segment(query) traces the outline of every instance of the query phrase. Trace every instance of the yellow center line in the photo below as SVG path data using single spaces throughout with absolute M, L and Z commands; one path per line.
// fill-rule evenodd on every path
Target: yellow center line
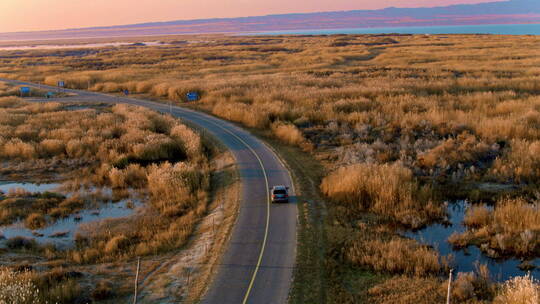
M 259 255 L 257 263 L 244 297 L 242 304 L 246 304 L 248 300 L 256 278 L 259 269 L 261 264 L 265 249 L 269 230 L 270 218 L 270 203 L 269 183 L 267 174 L 263 163 L 261 159 L 254 149 L 250 145 L 237 135 L 231 131 L 213 121 L 207 119 L 201 116 L 200 119 L 213 124 L 218 127 L 222 129 L 233 136 L 246 146 L 254 155 L 257 159 L 262 170 L 264 176 L 266 188 L 267 208 L 266 224 L 264 236 L 263 241 Z

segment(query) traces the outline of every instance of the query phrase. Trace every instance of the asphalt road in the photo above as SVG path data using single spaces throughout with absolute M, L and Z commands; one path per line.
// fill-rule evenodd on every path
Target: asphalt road
M 93 92 L 73 90 L 66 90 L 67 92 L 77 94 L 77 96 L 58 99 L 44 99 L 44 101 L 88 101 L 114 103 L 123 103 L 141 106 L 172 115 L 202 128 L 222 142 L 235 155 L 242 183 L 242 195 L 239 214 L 229 242 L 219 264 L 217 273 L 203 298 L 202 303 L 218 303 L 222 304 L 235 303 L 286 303 L 291 284 L 296 254 L 296 236 L 297 208 L 291 179 L 288 171 L 268 146 L 245 130 L 225 121 L 203 113 L 180 107 L 138 99 L 114 96 Z M 268 189 L 274 185 L 284 185 L 291 186 L 291 202 L 287 204 L 270 204 Z M 38 85 L 29 83 L 0 78 L 0 80 L 11 84 L 38 87 Z M 53 91 L 57 88 L 40 85 L 40 88 Z

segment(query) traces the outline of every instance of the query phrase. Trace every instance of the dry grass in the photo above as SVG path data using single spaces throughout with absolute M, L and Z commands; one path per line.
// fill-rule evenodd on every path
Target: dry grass
M 491 212 L 487 206 L 483 205 L 472 205 L 467 211 L 464 218 L 463 224 L 469 227 L 476 228 L 480 228 L 487 225 L 488 223 L 492 221 L 491 216 Z
M 405 304 L 421 304 L 444 303 L 445 299 L 445 292 L 442 280 L 434 278 L 412 278 L 404 276 L 397 276 L 373 287 L 368 291 L 373 303 L 377 303 L 384 304 L 388 303 Z
M 452 282 L 451 303 L 462 303 L 477 304 L 484 303 L 527 304 L 532 303 L 537 304 L 539 300 L 540 285 L 529 275 L 513 278 L 503 284 L 502 288 L 498 288 L 497 284 L 493 283 L 485 265 L 480 265 L 475 272 L 463 273 L 458 273 L 456 278 Z M 430 276 L 424 277 L 395 276 L 376 285 L 369 290 L 369 294 L 373 303 L 403 303 L 418 304 L 444 303 L 447 295 L 447 287 L 448 281 L 443 278 Z
M 17 273 L 5 268 L 0 268 L 0 303 L 3 304 L 13 303 L 22 304 L 33 304 L 38 302 L 39 298 L 39 291 L 32 281 L 31 274 L 27 272 Z
M 540 141 L 513 140 L 509 151 L 496 160 L 492 169 L 493 174 L 506 181 L 511 181 L 519 183 L 528 183 L 536 185 L 536 182 L 540 176 L 540 158 L 537 156 L 540 155 Z
M 420 277 L 428 275 L 441 273 L 446 267 L 441 262 L 441 258 L 436 251 L 425 246 L 419 245 L 416 241 L 396 238 L 389 241 L 375 240 L 361 241 L 355 242 L 348 248 L 347 257 L 352 263 L 367 266 L 378 272 L 382 272 L 396 274 L 406 274 Z
M 491 302 L 497 291 L 497 286 L 491 279 L 487 266 L 478 264 L 476 271 L 465 273 L 458 273 L 456 278 L 452 283 L 452 289 L 451 298 L 454 302 L 461 303 L 480 303 Z
M 25 223 L 26 227 L 33 230 L 45 227 L 47 223 L 45 218 L 42 214 L 36 213 L 32 213 L 26 218 Z
M 376 35 L 353 35 L 337 37 L 331 35 L 308 37 L 212 37 L 203 42 L 161 47 L 121 47 L 81 56 L 56 56 L 54 51 L 36 50 L 7 54 L 0 66 L 0 76 L 53 84 L 64 79 L 69 87 L 116 93 L 128 88 L 133 93 L 178 103 L 184 101 L 185 92 L 198 91 L 203 99 L 193 105 L 224 118 L 261 130 L 287 144 L 298 145 L 324 162 L 330 173 L 320 187 L 329 199 L 329 233 L 345 228 L 352 235 L 359 231 L 357 221 L 367 214 L 376 215 L 370 224 L 396 223 L 410 227 L 419 227 L 443 216 L 442 207 L 436 197 L 457 193 L 465 198 L 468 191 L 482 191 L 475 186 L 486 181 L 538 187 L 536 181 L 540 175 L 537 148 L 540 137 L 540 68 L 540 38 L 531 36 L 451 35 L 406 35 L 383 37 Z M 0 145 L 9 144 L 8 154 L 26 160 L 53 154 L 65 149 L 68 156 L 85 158 L 97 155 L 108 163 L 96 169 L 96 181 L 121 187 L 132 184 L 145 185 L 138 168 L 126 169 L 135 161 L 140 165 L 164 155 L 173 142 L 160 136 L 152 140 L 162 147 L 159 153 L 134 134 L 122 136 L 141 144 L 135 149 L 123 149 L 109 154 L 92 150 L 93 142 L 66 131 L 52 139 L 64 142 L 42 142 L 32 148 L 0 135 Z M 421 247 L 384 235 L 376 247 L 385 248 L 390 245 L 407 258 Z M 0 132 L 18 132 L 22 137 L 33 138 L 32 128 L 15 130 L 22 118 L 17 115 L 0 115 L 0 121 L 6 121 Z M 429 283 L 426 288 L 419 288 L 418 297 L 411 293 L 409 302 L 429 303 L 438 302 L 435 283 Z M 340 265 L 347 263 L 343 255 L 335 257 L 334 252 L 347 251 L 352 243 L 332 242 L 325 255 Z M 167 131 L 173 141 L 184 148 L 188 157 L 196 153 L 194 149 L 173 131 Z M 486 212 L 480 209 L 466 217 L 472 225 L 484 225 Z M 383 299 L 399 303 L 397 296 L 385 294 L 392 284 L 383 292 L 374 293 L 370 300 Z M 157 209 L 175 213 L 176 207 L 156 202 Z M 7 108 L 18 104 L 13 98 L 0 101 Z M 105 131 L 114 139 L 120 131 L 111 127 Z M 420 286 L 418 277 L 402 286 Z M 32 70 L 27 66 L 37 60 L 41 63 Z M 139 119 L 142 126 L 153 124 Z M 331 285 L 329 293 L 339 288 Z M 129 124 L 124 118 L 120 125 Z
M 113 220 L 106 220 L 88 224 L 77 234 L 75 247 L 64 249 L 39 245 L 33 239 L 15 238 L 6 240 L 6 244 L 11 251 L 22 254 L 31 253 L 41 257 L 40 270 L 33 273 L 42 302 L 58 303 L 87 302 L 91 298 L 98 299 L 117 295 L 109 292 L 105 283 L 96 285 L 94 292 L 90 294 L 91 288 L 81 292 L 79 277 L 48 272 L 51 263 L 83 267 L 88 264 L 131 261 L 135 256 L 156 255 L 183 247 L 191 236 L 196 225 L 207 211 L 210 171 L 208 162 L 213 149 L 203 142 L 198 134 L 173 118 L 143 108 L 121 105 L 105 108 L 90 108 L 73 111 L 64 110 L 63 106 L 55 103 L 33 104 L 15 99 L 0 103 L 0 127 L 3 131 L 0 136 L 0 157 L 4 167 L 13 170 L 26 170 L 25 164 L 32 164 L 38 171 L 40 166 L 68 171 L 62 177 L 70 177 L 70 183 L 65 183 L 66 189 L 77 191 L 89 186 L 112 188 L 111 197 L 95 191 L 90 193 L 78 192 L 65 196 L 53 193 L 30 193 L 21 189 L 12 190 L 4 197 L 0 197 L 0 224 L 6 225 L 21 221 L 30 229 L 42 228 L 58 219 L 66 217 L 84 209 L 99 207 L 102 201 L 117 200 L 135 191 L 145 200 L 143 208 L 130 217 Z M 97 277 L 91 276 L 83 281 L 91 281 Z M 49 177 L 45 173 L 41 178 Z
M 400 164 L 396 163 L 383 165 L 371 164 L 358 164 L 340 168 L 323 179 L 321 186 L 322 192 L 334 201 L 342 203 L 352 218 L 361 211 L 370 211 L 387 216 L 404 225 L 414 228 L 418 228 L 425 225 L 428 221 L 442 217 L 444 213 L 442 206 L 433 203 L 431 189 L 420 186 L 413 176 L 411 171 Z
M 338 38 L 330 36 L 302 37 L 209 37 L 206 42 L 160 47 L 123 47 L 82 56 L 55 56 L 54 51 L 38 50 L 13 53 L 8 52 L 0 76 L 54 84 L 62 78 L 69 87 L 116 93 L 127 88 L 134 93 L 180 102 L 185 101 L 185 92 L 196 91 L 203 97 L 197 106 L 225 118 L 252 127 L 271 130 L 274 135 L 285 142 L 327 154 L 332 168 L 358 163 L 391 163 L 398 160 L 416 176 L 429 179 L 434 186 L 488 179 L 533 183 L 538 170 L 535 158 L 535 141 L 540 140 L 540 119 L 538 91 L 540 52 L 530 51 L 539 49 L 539 38 L 532 36 L 487 36 L 465 35 L 440 36 L 406 35 L 387 37 L 372 35 L 352 35 Z M 32 155 L 32 150 L 10 142 L 12 151 Z M 30 72 L 26 67 L 37 55 L 41 56 L 40 65 Z
M 540 303 L 540 284 L 529 275 L 522 277 L 517 277 L 505 283 L 500 295 L 496 297 L 494 303 L 497 304 L 535 304 Z
M 467 211 L 464 222 L 471 229 L 461 234 L 454 234 L 449 240 L 454 246 L 463 247 L 472 244 L 479 245 L 482 250 L 495 257 L 506 256 L 535 257 L 540 251 L 538 230 L 540 232 L 540 210 L 538 202 L 530 203 L 521 198 L 514 199 L 502 199 L 497 202 L 493 210 L 488 209 L 486 206 L 474 206 Z
M 271 127 L 272 131 L 278 139 L 288 144 L 295 145 L 299 145 L 305 142 L 305 139 L 300 130 L 295 126 L 291 124 L 286 124 L 279 122 L 274 122 Z
M 64 207 L 66 206 L 61 204 L 65 201 L 65 197 L 58 195 L 45 193 L 43 194 L 29 194 L 23 191 L 16 196 L 11 191 L 6 199 L 0 200 L 0 224 L 5 225 L 11 224 L 19 220 L 24 219 L 26 226 L 32 229 L 43 227 L 47 224 L 44 215 L 49 214 L 54 217 L 54 210 L 61 205 Z M 76 210 L 80 209 L 80 206 L 71 206 L 72 208 L 68 209 L 68 214 Z
M 84 274 L 73 271 L 59 267 L 60 268 L 54 268 L 50 270 L 41 272 L 34 271 L 30 272 L 32 281 L 40 291 L 39 299 L 35 303 L 72 303 L 78 301 L 88 302 L 88 300 L 81 286 L 78 281 Z

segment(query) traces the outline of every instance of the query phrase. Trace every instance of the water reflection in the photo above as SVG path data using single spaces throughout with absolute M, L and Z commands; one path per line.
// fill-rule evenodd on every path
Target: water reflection
M 51 243 L 60 248 L 66 248 L 72 246 L 74 242 L 75 235 L 78 229 L 82 224 L 87 223 L 96 222 L 105 219 L 112 219 L 126 217 L 134 214 L 136 208 L 142 204 L 138 201 L 132 201 L 124 200 L 117 203 L 110 203 L 102 205 L 99 209 L 91 210 L 84 210 L 63 219 L 58 220 L 53 224 L 41 229 L 31 230 L 25 227 L 22 222 L 7 226 L 0 227 L 0 233 L 7 239 L 18 236 L 36 239 L 37 242 L 42 244 Z
M 32 193 L 45 192 L 60 192 L 68 197 L 77 194 L 95 196 L 101 198 L 100 204 L 93 204 L 93 207 L 86 210 L 82 210 L 67 217 L 56 221 L 46 227 L 40 229 L 32 230 L 25 227 L 22 221 L 6 226 L 0 226 L 0 235 L 3 235 L 4 239 L 0 239 L 0 247 L 5 247 L 5 242 L 7 239 L 19 236 L 34 239 L 41 244 L 51 243 L 60 248 L 67 248 L 73 246 L 76 232 L 82 224 L 97 222 L 106 219 L 112 219 L 126 217 L 132 215 L 136 212 L 137 208 L 143 205 L 141 198 L 136 198 L 137 194 L 132 190 L 128 191 L 130 198 L 113 202 L 114 194 L 110 188 L 87 188 L 74 192 L 61 191 L 61 184 L 57 183 L 46 183 L 42 184 L 9 182 L 0 182 L 0 190 L 6 194 L 15 189 L 23 189 L 28 192 Z
M 461 233 L 467 228 L 462 224 L 466 210 L 469 205 L 467 201 L 459 201 L 448 205 L 448 211 L 450 218 L 450 225 L 439 224 L 435 224 L 418 231 L 409 231 L 404 233 L 405 236 L 412 238 L 421 242 L 432 246 L 436 249 L 443 255 L 452 254 L 455 258 L 454 260 L 458 271 L 463 272 L 469 272 L 475 270 L 475 264 L 479 262 L 487 265 L 493 278 L 498 281 L 505 281 L 512 277 L 524 275 L 528 272 L 517 268 L 521 261 L 517 259 L 510 259 L 501 261 L 490 258 L 486 256 L 475 246 L 470 246 L 462 250 L 454 250 L 451 244 L 447 242 L 448 237 L 455 232 Z M 538 268 L 530 273 L 535 277 L 540 279 L 540 271 Z M 540 266 L 540 259 L 536 259 L 531 262 L 538 267 Z
M 51 192 L 59 188 L 61 184 L 57 183 L 41 183 L 43 184 L 35 183 L 22 183 L 16 182 L 0 181 L 0 191 L 6 194 L 8 193 L 10 189 L 23 189 L 30 193 L 43 192 Z

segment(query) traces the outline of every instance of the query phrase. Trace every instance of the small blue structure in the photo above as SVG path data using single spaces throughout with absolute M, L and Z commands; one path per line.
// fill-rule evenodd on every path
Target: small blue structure
M 30 94 L 31 90 L 30 87 L 23 86 L 25 87 L 20 87 L 20 90 L 21 96 L 25 94 Z
M 197 92 L 188 92 L 186 95 L 188 101 L 198 101 L 199 99 L 199 93 Z
M 128 96 L 129 94 L 129 90 L 127 89 L 126 88 L 123 92 L 125 96 Z
M 65 86 L 65 82 L 63 81 L 58 81 L 57 84 L 57 86 L 63 88 Z
M 47 92 L 46 94 L 46 98 L 50 98 L 54 97 L 55 93 L 54 95 L 54 92 Z

